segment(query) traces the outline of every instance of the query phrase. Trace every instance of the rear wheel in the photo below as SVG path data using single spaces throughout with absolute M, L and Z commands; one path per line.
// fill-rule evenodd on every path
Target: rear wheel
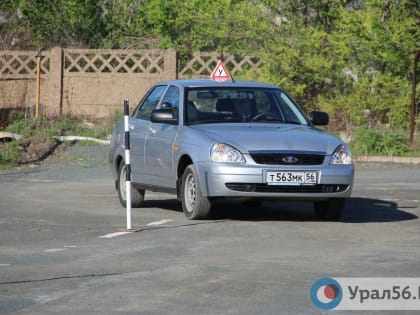
M 332 198 L 325 201 L 315 201 L 313 202 L 315 213 L 319 218 L 327 220 L 336 220 L 340 218 L 343 208 L 344 210 L 345 204 L 345 198 Z
M 210 213 L 211 208 L 211 204 L 210 200 L 206 197 L 202 195 L 201 189 L 199 185 L 198 178 L 194 169 L 193 165 L 189 165 L 186 169 L 183 175 L 182 182 L 181 196 L 182 202 L 182 208 L 185 215 L 188 219 L 204 219 L 208 217 Z
M 126 207 L 126 166 L 124 162 L 121 162 L 119 168 L 117 183 L 117 190 L 120 203 L 123 207 Z M 140 207 L 144 201 L 144 197 L 145 191 L 143 190 L 136 189 L 131 186 L 131 206 L 134 207 Z

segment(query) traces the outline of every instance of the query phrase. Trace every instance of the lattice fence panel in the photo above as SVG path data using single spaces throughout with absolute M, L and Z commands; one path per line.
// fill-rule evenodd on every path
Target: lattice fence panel
M 215 52 L 195 52 L 192 57 L 179 71 L 178 76 L 180 79 L 187 78 L 208 78 L 211 74 L 220 58 L 220 54 Z M 261 58 L 252 56 L 243 56 L 231 54 L 225 54 L 223 57 L 223 61 L 228 71 L 233 75 L 237 74 L 239 72 L 247 70 L 255 70 L 262 66 L 263 62 Z
M 35 51 L 24 51 L 20 52 L 16 51 L 3 51 L 0 55 L 0 79 L 21 79 L 36 78 L 37 66 L 37 55 L 41 56 L 41 75 L 45 76 L 49 73 L 50 69 L 50 58 L 48 53 L 39 53 Z
M 145 74 L 150 75 L 163 73 L 165 64 L 164 57 L 161 51 L 137 51 L 103 50 L 64 50 L 64 72 L 69 75 L 88 74 Z

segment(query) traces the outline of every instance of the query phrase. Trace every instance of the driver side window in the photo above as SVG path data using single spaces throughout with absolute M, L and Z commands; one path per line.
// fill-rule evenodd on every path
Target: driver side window
M 156 108 L 159 103 L 160 100 L 167 87 L 166 85 L 159 85 L 161 86 L 156 86 L 146 97 L 143 101 L 138 110 L 135 116 L 137 118 L 141 119 L 150 120 L 152 111 Z
M 177 87 L 173 86 L 169 86 L 169 87 L 162 101 L 162 103 L 166 102 L 170 104 L 172 108 L 178 108 L 179 106 L 179 90 Z

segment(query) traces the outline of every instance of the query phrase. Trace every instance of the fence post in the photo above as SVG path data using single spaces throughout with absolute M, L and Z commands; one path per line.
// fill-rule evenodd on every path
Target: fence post
M 40 114 L 40 102 L 41 82 L 41 52 L 39 52 L 39 53 L 36 57 L 36 89 L 35 108 L 35 118 L 38 119 Z
M 178 75 L 177 70 L 177 53 L 175 49 L 169 49 L 165 51 L 164 56 L 164 80 L 172 80 L 177 79 Z
M 63 92 L 63 49 L 60 47 L 53 47 L 50 53 L 50 70 L 48 78 L 48 92 L 49 106 L 48 110 L 49 114 L 54 115 L 63 115 L 63 108 L 62 104 Z

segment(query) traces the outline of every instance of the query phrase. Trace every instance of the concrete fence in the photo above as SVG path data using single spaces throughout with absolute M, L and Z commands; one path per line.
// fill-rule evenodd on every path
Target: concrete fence
M 180 61 L 175 50 L 98 50 L 54 48 L 49 51 L 40 53 L 33 51 L 0 51 L 0 112 L 8 111 L 12 109 L 29 110 L 34 107 L 36 95 L 37 56 L 41 56 L 41 86 L 40 101 L 44 115 L 51 116 L 58 116 L 67 114 L 95 119 L 102 119 L 114 114 L 116 110 L 121 110 L 123 99 L 128 98 L 133 108 L 151 85 L 159 81 L 175 79 L 209 77 L 218 60 L 219 54 L 214 52 L 195 52 L 189 60 Z M 256 69 L 262 65 L 261 59 L 256 57 L 225 54 L 224 61 L 231 73 L 235 74 L 244 70 Z

